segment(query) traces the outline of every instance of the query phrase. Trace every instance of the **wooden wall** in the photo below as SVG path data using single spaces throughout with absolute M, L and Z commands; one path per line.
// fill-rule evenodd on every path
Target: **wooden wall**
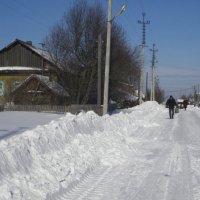
M 51 64 L 44 59 L 43 61 L 42 57 L 41 57 L 33 51 L 32 51 L 23 45 L 19 43 L 10 48 L 8 48 L 8 49 L 1 52 L 0 55 L 0 66 L 20 66 L 31 67 L 42 68 L 42 64 L 44 61 L 44 66 L 51 66 L 49 65 Z
M 32 52 L 31 52 L 24 47 L 19 44 L 9 49 L 8 50 L 1 53 L 0 56 L 0 66 L 25 66 L 30 67 L 37 66 L 37 67 L 41 66 L 41 62 L 39 58 L 38 60 L 38 55 L 37 57 L 33 55 L 31 57 Z

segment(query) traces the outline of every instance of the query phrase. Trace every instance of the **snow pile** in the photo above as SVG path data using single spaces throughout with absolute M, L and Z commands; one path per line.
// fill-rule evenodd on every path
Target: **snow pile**
M 37 127 L 33 130 L 27 131 L 22 134 L 0 141 L 0 199 L 5 200 L 11 199 L 20 200 L 43 200 L 52 194 L 60 190 L 69 186 L 73 181 L 78 180 L 89 170 L 91 170 L 100 163 L 107 165 L 118 165 L 126 160 L 127 152 L 135 152 L 134 145 L 138 141 L 135 137 L 138 131 L 142 127 L 156 126 L 153 122 L 154 118 L 160 113 L 166 112 L 163 106 L 159 105 L 155 102 L 146 102 L 139 106 L 129 109 L 125 109 L 118 113 L 110 116 L 108 115 L 101 117 L 92 112 L 82 113 L 76 116 L 68 113 L 57 121 L 52 121 L 47 125 Z

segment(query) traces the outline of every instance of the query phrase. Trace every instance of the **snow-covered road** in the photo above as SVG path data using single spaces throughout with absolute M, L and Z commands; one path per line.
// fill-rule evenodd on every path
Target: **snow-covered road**
M 200 117 L 199 113 L 192 109 L 188 109 L 187 111 L 181 110 L 180 113 L 175 115 L 175 119 L 171 120 L 167 117 L 167 112 L 159 112 L 155 118 L 151 120 L 154 126 L 145 127 L 135 134 L 135 136 L 139 142 L 136 143 L 134 148 L 128 153 L 128 158 L 123 164 L 112 166 L 101 165 L 87 173 L 81 180 L 75 183 L 67 189 L 63 190 L 55 199 L 64 200 L 133 200 L 199 200 L 200 198 Z
M 169 119 L 168 111 L 165 107 L 154 102 L 146 102 L 141 105 L 133 108 L 121 110 L 120 112 L 114 114 L 101 117 L 92 112 L 82 113 L 75 115 L 68 113 L 60 118 L 50 122 L 49 124 L 37 126 L 35 129 L 30 129 L 22 133 L 0 139 L 0 200 L 200 200 L 200 108 L 193 107 L 189 107 L 187 111 L 181 110 L 173 119 Z M 24 123 L 15 123 L 20 127 L 28 127 L 25 122 L 27 115 L 20 114 L 22 122 L 24 117 Z M 4 127 L 5 130 L 17 130 L 13 123 L 9 122 L 13 127 Z M 35 117 L 40 121 L 40 114 Z M 12 119 L 8 115 L 7 119 Z M 33 127 L 35 119 L 33 124 L 29 126 Z M 41 118 L 45 117 L 41 114 Z

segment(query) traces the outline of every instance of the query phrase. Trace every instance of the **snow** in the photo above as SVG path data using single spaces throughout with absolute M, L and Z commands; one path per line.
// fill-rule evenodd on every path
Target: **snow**
M 182 99 L 177 99 L 177 103 L 181 103 L 185 100 Z
M 6 66 L 4 67 L 0 67 L 0 71 L 20 71 L 25 70 L 23 71 L 27 70 L 26 71 L 32 70 L 36 71 L 34 70 L 41 71 L 41 69 L 39 68 L 28 67 L 20 66 Z
M 200 164 L 200 139 L 199 130 L 200 110 L 196 107 L 189 106 L 186 111 L 182 110 L 176 115 L 174 119 L 169 119 L 167 108 L 154 102 L 146 102 L 141 105 L 127 109 L 117 111 L 111 115 L 98 116 L 92 111 L 86 113 L 82 112 L 77 115 L 73 115 L 69 113 L 60 116 L 48 113 L 4 112 L 0 112 L 1 130 L 5 131 L 12 132 L 8 137 L 2 137 L 0 141 L 0 200 L 6 200 L 10 199 L 19 200 L 45 200 L 43 199 L 60 200 L 64 199 L 71 200 L 124 200 L 128 199 L 141 200 L 187 200 L 191 199 L 200 200 L 200 172 L 199 168 Z M 24 126 L 24 130 L 19 128 Z
M 12 112 L 8 111 L 9 112 L 0 112 L 0 139 L 4 138 L 17 134 L 24 132 L 26 130 L 34 129 L 35 127 L 39 125 L 43 125 L 47 124 L 53 120 L 59 119 L 61 117 L 65 115 L 63 114 L 50 113 L 30 112 L 15 112 L 17 111 Z
M 52 56 L 49 54 L 51 53 L 49 53 L 45 50 L 33 47 L 34 46 L 29 46 L 29 48 L 30 48 L 38 54 L 40 55 L 51 62 L 54 63 Z

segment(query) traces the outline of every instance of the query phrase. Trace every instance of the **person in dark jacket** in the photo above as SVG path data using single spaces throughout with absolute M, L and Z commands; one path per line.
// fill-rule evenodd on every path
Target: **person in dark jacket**
M 186 99 L 184 99 L 183 104 L 185 111 L 186 109 L 188 104 L 188 100 Z
M 170 119 L 173 119 L 174 115 L 174 107 L 176 106 L 177 108 L 177 104 L 174 98 L 172 97 L 174 96 L 170 96 L 166 103 L 166 105 L 169 109 L 169 115 Z

